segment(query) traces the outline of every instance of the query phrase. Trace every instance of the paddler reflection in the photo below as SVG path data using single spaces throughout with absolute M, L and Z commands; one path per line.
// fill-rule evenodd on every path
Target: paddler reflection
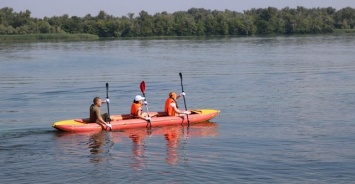
M 100 131 L 98 132 L 72 133 L 68 132 L 57 132 L 55 133 L 57 144 L 59 148 L 61 154 L 59 155 L 64 157 L 68 155 L 79 155 L 85 157 L 89 156 L 90 160 L 91 162 L 96 163 L 107 161 L 111 160 L 111 154 L 110 152 L 115 142 L 120 142 L 120 136 L 112 136 L 111 134 L 116 132 Z M 89 155 L 88 154 L 89 151 Z
M 179 160 L 176 158 L 179 158 L 178 153 L 181 153 L 181 151 L 186 151 L 186 148 L 182 145 L 185 145 L 185 141 L 184 144 L 181 144 L 181 141 L 196 137 L 211 137 L 218 136 L 218 126 L 216 123 L 210 122 L 201 122 L 203 123 L 198 123 L 186 128 L 186 129 L 183 127 L 176 130 L 179 130 L 177 136 L 175 136 L 175 132 L 171 132 L 171 136 L 167 136 L 171 139 L 167 142 L 170 149 L 170 151 L 168 148 L 167 156 L 167 160 L 166 158 L 167 163 L 171 165 L 175 165 Z M 171 149 L 171 148 L 175 148 L 176 149 Z M 184 161 L 187 159 L 183 159 Z
M 134 170 L 138 170 L 144 167 L 145 166 L 144 162 L 145 156 L 145 147 L 144 140 L 146 136 L 148 136 L 146 129 L 130 129 L 125 131 L 126 135 L 130 136 L 129 137 L 132 141 L 132 148 L 133 158 L 134 162 L 131 165 L 131 166 Z
M 200 137 L 217 136 L 218 134 L 218 128 L 217 124 L 210 122 L 204 122 L 196 124 L 195 124 L 189 127 L 179 126 L 163 127 L 152 132 L 152 135 L 164 135 L 164 139 L 166 140 L 166 156 L 165 160 L 167 164 L 173 166 L 177 164 L 180 160 L 186 160 L 184 159 L 179 159 L 184 155 L 180 155 L 181 152 L 186 151 L 184 145 L 183 147 L 182 141 L 185 140 L 196 137 Z
M 113 157 L 116 162 L 120 159 L 127 161 L 127 159 L 131 158 L 131 167 L 136 170 L 142 169 L 152 160 L 164 160 L 169 165 L 173 166 L 182 161 L 186 161 L 186 159 L 182 159 L 184 152 L 188 152 L 184 146 L 188 143 L 183 141 L 196 137 L 205 137 L 218 136 L 218 128 L 217 124 L 210 122 L 204 122 L 202 123 L 194 124 L 189 127 L 183 126 L 172 126 L 157 128 L 153 128 L 149 134 L 146 128 L 136 129 L 128 129 L 120 132 L 120 131 L 113 132 L 103 131 L 87 133 L 70 133 L 64 132 L 60 133 L 56 133 L 57 140 L 60 152 L 59 156 L 71 154 L 86 156 L 88 152 L 82 150 L 84 149 L 88 149 L 90 154 L 90 161 L 94 163 L 106 162 L 112 163 Z M 149 141 L 154 141 L 154 137 L 159 139 L 163 138 L 166 142 L 165 146 L 159 146 L 154 148 L 154 152 L 149 146 Z M 124 145 L 127 139 L 131 140 L 131 152 L 127 158 L 127 150 L 126 149 L 117 148 L 119 142 Z M 161 155 L 161 147 L 164 147 L 165 154 Z
M 97 163 L 110 160 L 109 155 L 110 157 L 109 150 L 113 147 L 114 143 L 112 139 L 111 132 L 103 131 L 101 131 L 91 135 L 89 140 L 88 147 L 90 150 L 91 155 L 92 153 L 92 157 L 90 160 L 95 163 Z
M 170 165 L 175 165 L 177 162 L 179 158 L 178 157 L 178 153 L 179 139 L 181 132 L 181 127 L 179 130 L 175 128 L 170 128 L 168 129 L 167 129 L 165 134 L 164 135 L 165 139 L 167 142 L 167 153 L 166 162 Z M 183 126 L 182 128 L 184 128 Z

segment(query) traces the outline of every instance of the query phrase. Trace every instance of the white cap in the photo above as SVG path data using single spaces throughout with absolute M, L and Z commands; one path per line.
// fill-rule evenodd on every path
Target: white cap
M 140 101 L 146 99 L 140 95 L 137 95 L 134 100 L 136 101 Z

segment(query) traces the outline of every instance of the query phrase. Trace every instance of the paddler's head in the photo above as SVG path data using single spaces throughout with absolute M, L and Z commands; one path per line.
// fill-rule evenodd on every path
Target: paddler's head
M 93 103 L 98 106 L 101 107 L 102 101 L 100 97 L 96 97 L 93 99 Z
M 142 95 L 136 95 L 134 99 L 134 103 L 140 103 L 146 98 L 141 96 Z
M 170 92 L 169 94 L 169 98 L 176 99 L 177 97 L 176 93 L 174 92 Z

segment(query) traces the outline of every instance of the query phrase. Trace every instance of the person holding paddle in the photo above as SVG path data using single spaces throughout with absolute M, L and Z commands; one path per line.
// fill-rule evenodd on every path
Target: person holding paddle
M 166 115 L 171 116 L 177 116 L 181 114 L 192 114 L 188 111 L 183 111 L 185 112 L 180 111 L 177 103 L 176 100 L 182 96 L 185 96 L 185 94 L 183 91 L 178 97 L 175 92 L 170 92 L 167 99 L 166 98 L 165 105 L 165 111 Z
M 148 121 L 149 119 L 150 121 L 149 117 L 144 116 L 143 113 L 142 108 L 143 104 L 143 100 L 146 98 L 141 96 L 142 95 L 136 95 L 134 99 L 131 106 L 131 117 L 134 118 L 138 118 L 143 119 Z M 147 105 L 147 103 L 148 102 L 144 101 L 145 105 Z
M 84 122 L 91 123 L 97 123 L 103 126 L 110 127 L 108 128 L 112 128 L 111 124 L 110 124 L 103 120 L 108 120 L 110 118 L 110 120 L 113 120 L 113 117 L 110 117 L 109 116 L 107 113 L 103 114 L 102 115 L 101 110 L 100 108 L 103 103 L 109 103 L 109 99 L 102 101 L 100 97 L 96 97 L 93 99 L 93 103 L 90 107 L 90 117 L 84 120 Z

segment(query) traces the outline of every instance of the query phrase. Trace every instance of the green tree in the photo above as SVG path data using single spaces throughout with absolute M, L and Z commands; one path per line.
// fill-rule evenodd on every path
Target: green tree
M 66 14 L 60 18 L 62 23 L 61 29 L 68 33 L 81 33 L 83 32 L 82 25 L 82 19 L 80 17 L 74 16 L 73 15 L 70 19 Z
M 48 22 L 46 21 L 40 21 L 36 24 L 38 24 L 38 29 L 39 33 L 51 33 L 52 29 L 52 28 Z
M 33 32 L 31 31 L 29 26 L 27 25 L 23 25 L 25 26 L 17 27 L 16 30 L 18 34 L 29 34 Z
M 139 17 L 137 19 L 138 32 L 139 36 L 153 36 L 153 28 L 154 24 L 152 16 L 150 16 L 147 12 L 143 11 L 142 10 L 139 14 Z
M 218 12 L 215 17 L 216 21 L 218 24 L 216 29 L 216 33 L 219 35 L 228 35 L 229 33 L 229 27 L 227 18 L 225 13 L 223 12 Z
M 0 12 L 0 24 L 1 24 L 6 27 L 12 24 L 12 20 L 13 21 L 15 16 L 12 8 L 6 7 L 4 8 L 2 8 Z
M 205 20 L 205 29 L 206 35 L 216 35 L 218 28 L 217 30 L 218 23 L 214 16 L 211 14 L 207 16 Z
M 134 14 L 128 14 L 128 17 L 122 17 L 120 20 L 120 28 L 119 28 L 121 31 L 121 37 L 129 37 L 133 36 L 132 34 L 134 18 L 133 19 Z
M 257 27 L 257 34 L 275 34 L 277 29 L 278 15 L 278 11 L 276 8 L 270 7 L 266 9 L 253 9 L 252 12 L 255 16 L 255 24 Z
M 338 11 L 334 14 L 335 27 L 339 29 L 354 29 L 355 27 L 355 9 L 350 7 L 346 7 L 348 8 L 344 8 Z
M 181 11 L 173 14 L 174 18 L 174 29 L 177 36 L 189 36 L 196 35 L 196 26 L 194 18 L 190 15 L 185 12 Z
M 17 34 L 17 30 L 10 25 L 8 26 L 7 26 L 5 30 L 6 32 L 6 34 L 12 35 Z
M 241 18 L 242 23 L 240 31 L 241 36 L 242 35 L 254 35 L 256 32 L 257 28 L 254 24 L 254 21 L 252 16 L 247 14 L 244 14 Z
M 14 14 L 11 25 L 15 28 L 25 25 L 32 21 L 31 18 L 31 12 L 28 10 L 24 11 L 26 12 L 14 13 Z
M 7 34 L 7 28 L 2 24 L 0 24 L 0 35 L 3 35 Z
M 154 35 L 161 36 L 170 36 L 174 35 L 173 28 L 174 30 L 174 21 L 171 15 L 170 15 L 165 12 L 161 13 L 158 13 L 153 16 L 154 22 L 154 27 L 153 31 Z

